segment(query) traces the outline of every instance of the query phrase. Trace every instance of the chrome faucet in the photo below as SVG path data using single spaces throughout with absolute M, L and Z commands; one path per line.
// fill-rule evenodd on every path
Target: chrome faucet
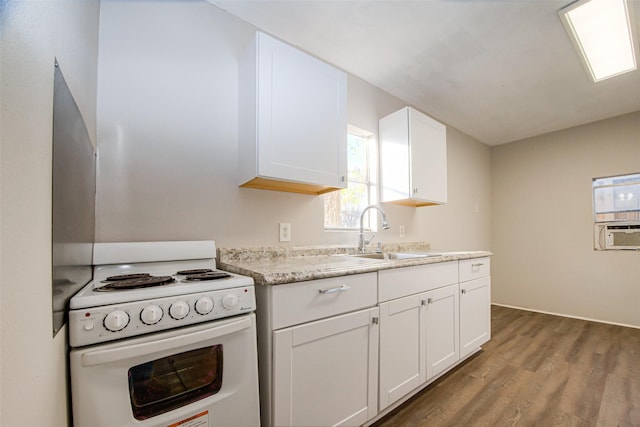
M 363 254 L 366 250 L 366 244 L 370 243 L 371 239 L 368 241 L 364 239 L 364 235 L 363 222 L 364 214 L 370 209 L 376 209 L 381 220 L 382 227 L 385 231 L 390 228 L 390 224 L 387 220 L 386 216 L 380 205 L 370 205 L 363 209 L 360 215 L 360 222 L 358 251 Z

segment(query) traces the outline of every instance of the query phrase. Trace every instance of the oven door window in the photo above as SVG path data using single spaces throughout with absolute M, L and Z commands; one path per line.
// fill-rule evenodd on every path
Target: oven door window
M 144 363 L 130 368 L 128 372 L 128 379 L 131 404 L 134 417 L 140 421 L 175 409 L 215 394 L 220 390 L 222 384 L 223 368 L 223 349 L 221 344 L 181 353 Z

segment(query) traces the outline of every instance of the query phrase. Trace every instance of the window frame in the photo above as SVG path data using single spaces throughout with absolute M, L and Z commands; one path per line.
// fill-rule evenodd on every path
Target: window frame
M 348 189 L 351 182 L 366 186 L 367 202 L 363 208 L 369 205 L 378 203 L 379 197 L 379 149 L 376 136 L 374 133 L 349 124 L 347 130 L 348 136 L 352 135 L 362 140 L 366 143 L 366 161 L 367 167 L 365 180 L 357 179 L 352 179 L 347 172 L 347 187 L 336 192 L 343 192 Z M 325 195 L 325 199 L 323 203 L 323 221 L 324 231 L 331 232 L 348 232 L 359 231 L 359 224 L 352 227 L 331 227 L 326 225 L 326 198 L 331 196 L 332 193 Z M 373 216 L 376 212 L 369 210 L 365 216 L 364 221 L 364 230 L 371 232 L 377 231 L 377 221 Z
M 593 204 L 592 208 L 594 224 L 640 221 L 640 172 L 594 178 L 592 180 L 592 198 Z M 615 198 L 612 194 L 610 202 L 614 205 L 610 210 L 598 210 L 598 190 L 622 188 L 624 187 L 632 187 L 634 191 L 630 191 L 631 197 L 627 200 L 630 201 L 634 198 L 637 206 L 631 209 L 615 208 Z

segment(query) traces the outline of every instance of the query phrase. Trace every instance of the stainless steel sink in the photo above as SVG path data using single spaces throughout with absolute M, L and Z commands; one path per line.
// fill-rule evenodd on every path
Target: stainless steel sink
M 349 255 L 352 257 L 362 258 L 373 259 L 386 259 L 390 258 L 387 256 L 390 254 L 376 253 L 367 253 L 365 254 L 361 254 Z
M 467 254 L 470 252 L 466 251 L 462 251 L 454 252 L 456 251 L 452 251 L 450 252 L 434 252 L 427 254 L 430 256 L 453 256 Z
M 372 253 L 358 254 L 352 255 L 353 257 L 373 259 L 392 260 L 398 260 L 419 258 L 423 258 L 436 256 L 440 256 L 440 254 L 418 253 L 414 253 L 398 252 L 396 253 Z

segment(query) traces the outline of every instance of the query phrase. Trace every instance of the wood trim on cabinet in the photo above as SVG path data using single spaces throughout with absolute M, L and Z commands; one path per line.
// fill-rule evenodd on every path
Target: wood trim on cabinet
M 341 190 L 342 188 L 317 185 L 300 183 L 296 182 L 284 181 L 257 177 L 240 185 L 239 187 L 288 192 L 313 195 L 319 195 L 334 191 Z

